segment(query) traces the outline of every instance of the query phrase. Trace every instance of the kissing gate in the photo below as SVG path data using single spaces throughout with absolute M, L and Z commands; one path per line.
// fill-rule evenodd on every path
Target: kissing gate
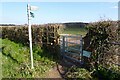
M 83 50 L 83 42 L 82 35 L 61 35 L 60 38 L 60 43 L 61 47 L 60 45 L 61 49 L 61 54 L 64 60 L 67 60 L 67 62 L 71 62 L 76 64 L 77 65 L 82 65 L 84 63 L 83 56 L 90 58 L 91 52 L 90 52 Z
M 60 39 L 61 51 L 61 55 L 62 55 L 64 60 L 66 60 L 70 62 L 77 63 L 78 63 L 80 64 L 78 65 L 83 64 L 83 58 L 82 60 L 83 56 L 83 52 L 82 45 L 83 44 L 82 35 L 61 35 Z

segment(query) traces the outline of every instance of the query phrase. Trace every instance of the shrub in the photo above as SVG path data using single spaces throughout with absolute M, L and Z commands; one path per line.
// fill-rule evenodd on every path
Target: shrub
M 81 80 L 91 80 L 92 78 L 91 74 L 90 73 L 90 72 L 83 68 L 80 68 L 73 66 L 69 68 L 67 73 L 66 73 L 64 77 L 67 78 L 77 78 Z
M 118 45 L 111 45 L 107 43 L 114 42 L 118 42 L 119 44 L 120 40 L 118 39 L 119 37 L 119 33 L 118 35 L 119 31 L 117 21 L 105 20 L 103 20 L 98 22 L 92 23 L 87 26 L 88 32 L 84 39 L 84 44 L 88 46 L 86 46 L 83 48 L 92 52 L 92 62 L 90 63 L 93 63 L 95 68 L 98 69 L 98 65 L 99 63 L 101 64 L 106 63 L 104 64 L 108 63 L 108 60 L 112 60 L 112 62 L 117 63 L 119 63 L 115 61 L 116 57 L 113 58 L 109 57 L 115 55 L 119 52 L 120 48 Z M 106 64 L 105 66 L 107 66 Z M 110 68 L 109 66 L 108 68 Z M 119 51 L 116 51 L 117 50 Z

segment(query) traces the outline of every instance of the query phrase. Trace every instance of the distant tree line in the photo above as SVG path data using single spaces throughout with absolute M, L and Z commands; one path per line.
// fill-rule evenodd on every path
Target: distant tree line
M 0 26 L 17 26 L 14 24 L 0 24 Z
M 69 22 L 67 23 L 48 23 L 47 25 L 63 25 L 67 28 L 82 28 L 89 24 L 90 23 L 77 22 Z M 20 25 L 12 24 L 0 24 L 0 26 L 26 26 L 27 24 Z M 37 24 L 32 24 L 35 25 Z M 47 24 L 43 24 L 45 25 Z

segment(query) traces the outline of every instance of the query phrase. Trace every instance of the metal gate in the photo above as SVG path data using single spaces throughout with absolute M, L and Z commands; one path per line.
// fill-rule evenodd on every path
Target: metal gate
M 82 43 L 83 43 L 82 39 L 82 35 L 61 35 L 60 40 L 61 50 L 61 54 L 63 57 L 64 58 L 68 60 L 71 60 L 72 62 L 76 62 L 80 63 L 84 62 L 82 60 L 83 53 L 82 48 Z

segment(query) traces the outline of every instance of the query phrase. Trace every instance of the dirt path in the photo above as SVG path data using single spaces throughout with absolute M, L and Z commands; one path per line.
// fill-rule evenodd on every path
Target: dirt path
M 55 66 L 55 67 L 51 69 L 51 70 L 46 73 L 45 78 L 62 78 L 60 73 L 59 72 L 57 68 L 57 66 Z M 58 67 L 61 68 L 63 67 L 59 65 Z

